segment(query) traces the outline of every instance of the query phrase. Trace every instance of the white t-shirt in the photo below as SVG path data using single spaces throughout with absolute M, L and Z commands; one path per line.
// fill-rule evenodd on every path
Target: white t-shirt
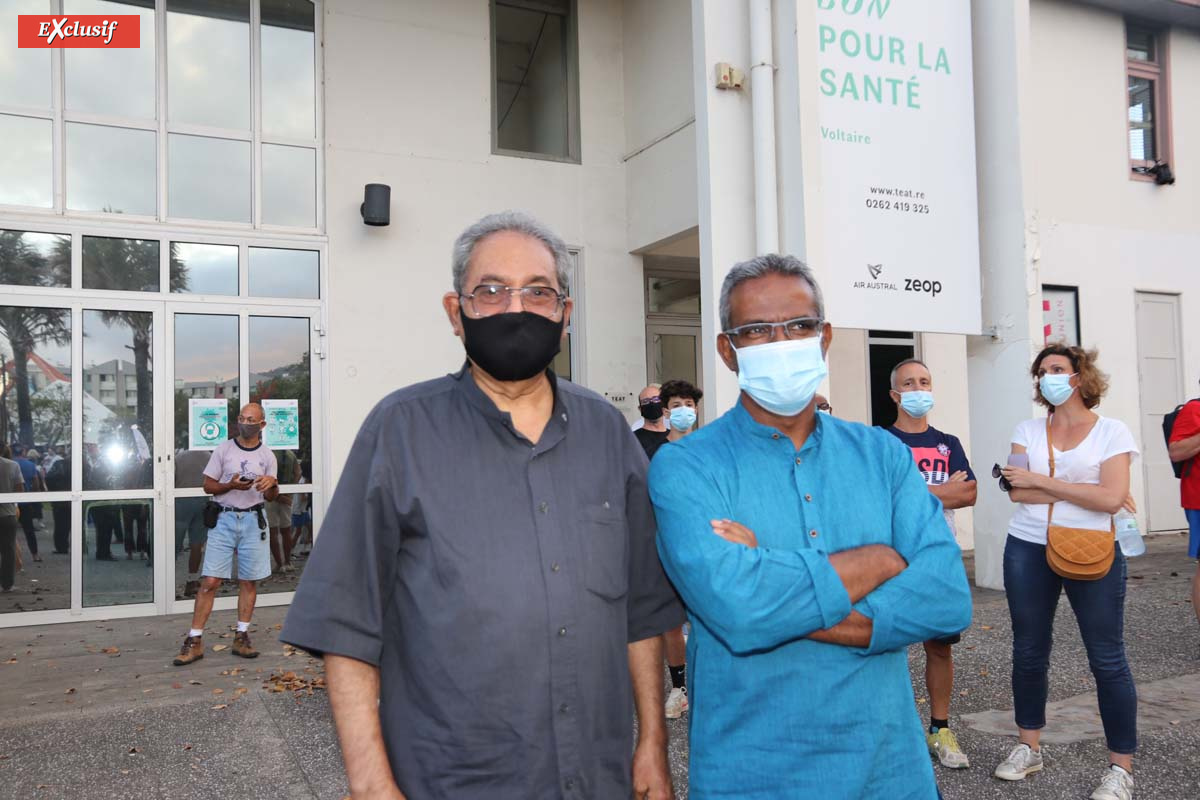
M 1134 460 L 1139 454 L 1134 438 L 1126 425 L 1120 421 L 1100 416 L 1083 442 L 1066 453 L 1055 447 L 1055 478 L 1068 482 L 1100 485 L 1100 464 L 1116 455 L 1129 452 Z M 1036 418 L 1018 424 L 1012 436 L 1012 443 L 1026 447 L 1031 472 L 1049 475 L 1049 464 L 1045 418 Z M 1047 543 L 1048 505 L 1021 503 L 1010 522 L 1009 535 L 1041 546 Z M 1065 501 L 1054 503 L 1054 523 L 1060 526 L 1109 530 L 1112 517 L 1106 512 L 1089 510 Z

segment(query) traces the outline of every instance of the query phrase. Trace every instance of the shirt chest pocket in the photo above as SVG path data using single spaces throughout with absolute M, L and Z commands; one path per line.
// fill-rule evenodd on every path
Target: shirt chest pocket
M 579 512 L 579 533 L 583 563 L 582 573 L 586 587 L 592 592 L 608 600 L 617 600 L 625 596 L 628 590 L 628 532 L 626 519 L 620 511 L 608 503 L 596 505 L 584 505 Z

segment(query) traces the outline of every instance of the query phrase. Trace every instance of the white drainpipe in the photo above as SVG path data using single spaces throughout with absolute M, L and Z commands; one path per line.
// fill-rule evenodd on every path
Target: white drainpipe
M 772 28 L 772 0 L 750 0 L 751 67 L 750 71 L 753 121 L 753 144 L 757 254 L 775 253 L 779 248 L 779 230 L 775 138 L 774 75 Z

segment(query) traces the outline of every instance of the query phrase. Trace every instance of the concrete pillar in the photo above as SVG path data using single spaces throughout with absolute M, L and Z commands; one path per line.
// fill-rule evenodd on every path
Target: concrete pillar
M 1035 415 L 1028 369 L 1041 339 L 1040 289 L 1038 271 L 1038 236 L 1032 173 L 1033 118 L 1027 89 L 1030 76 L 1030 0 L 972 0 L 976 149 L 980 231 L 983 336 L 967 338 L 971 444 L 981 485 L 974 515 L 976 584 L 995 589 L 1003 588 L 1002 558 L 1008 523 L 1014 508 L 989 477 L 993 462 L 1004 462 L 1010 449 L 1011 433 L 1017 423 Z
M 736 377 L 718 358 L 715 341 L 720 329 L 718 306 L 721 283 L 732 264 L 755 256 L 755 223 L 751 100 L 747 86 L 741 90 L 722 90 L 715 88 L 715 63 L 727 62 L 747 73 L 750 60 L 748 6 L 724 0 L 692 0 L 694 89 L 695 97 L 702 323 L 705 404 L 712 418 L 728 410 L 737 400 L 739 392 Z

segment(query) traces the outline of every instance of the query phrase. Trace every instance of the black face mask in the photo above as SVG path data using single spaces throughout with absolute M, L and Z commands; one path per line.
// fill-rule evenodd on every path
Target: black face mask
M 467 355 L 474 363 L 495 379 L 502 381 L 518 381 L 530 379 L 546 369 L 560 350 L 563 327 L 563 320 L 555 321 L 535 313 L 522 311 L 502 313 L 477 319 L 460 313 L 464 333 L 463 340 Z
M 641 405 L 640 410 L 641 416 L 648 421 L 655 422 L 663 417 L 663 408 L 661 402 L 654 402 Z

